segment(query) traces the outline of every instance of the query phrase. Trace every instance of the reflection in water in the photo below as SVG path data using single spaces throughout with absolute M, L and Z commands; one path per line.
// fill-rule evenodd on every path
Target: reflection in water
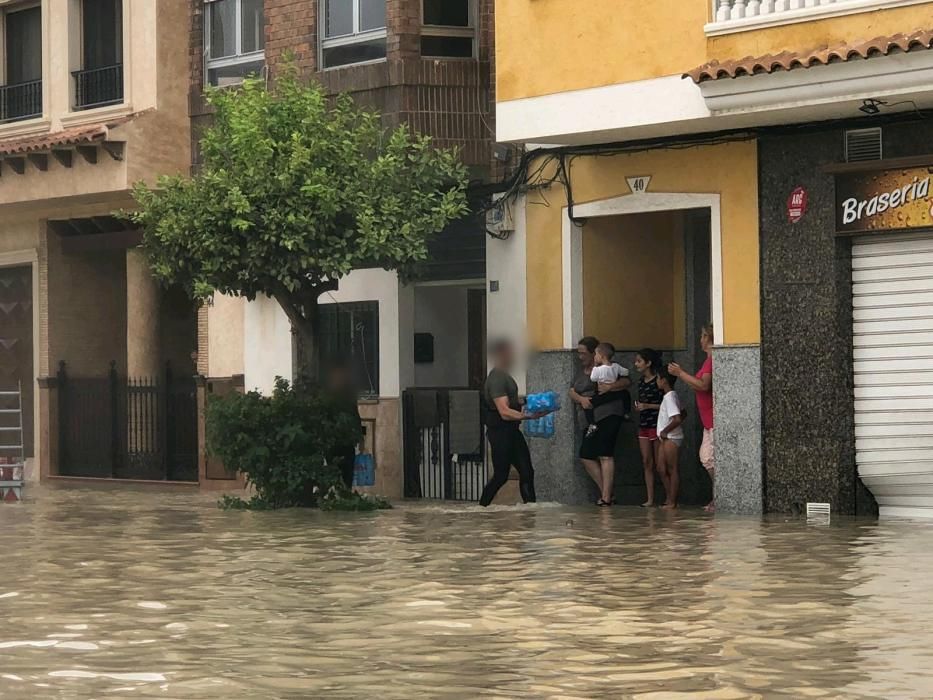
M 0 507 L 4 562 L 0 582 L 0 696 L 7 698 L 161 697 L 166 698 L 318 698 L 511 697 L 564 698 L 933 697 L 933 524 L 846 521 L 822 528 L 780 518 L 767 521 L 632 509 L 575 509 L 544 505 L 509 508 L 416 504 L 374 514 L 219 512 L 211 496 L 32 489 L 25 505 Z

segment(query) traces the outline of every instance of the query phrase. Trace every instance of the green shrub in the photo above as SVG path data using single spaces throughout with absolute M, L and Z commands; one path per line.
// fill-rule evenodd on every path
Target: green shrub
M 292 507 L 323 507 L 331 509 L 368 510 L 389 506 L 385 501 L 351 493 L 343 484 L 336 463 L 336 456 L 341 446 L 358 443 L 362 435 L 358 421 L 340 410 L 338 402 L 324 392 L 303 383 L 293 386 L 279 378 L 271 397 L 255 392 L 215 397 L 208 402 L 206 419 L 209 452 L 223 460 L 227 467 L 244 474 L 248 483 L 254 487 L 257 494 L 247 501 L 227 496 L 219 504 L 226 508 L 272 509 Z

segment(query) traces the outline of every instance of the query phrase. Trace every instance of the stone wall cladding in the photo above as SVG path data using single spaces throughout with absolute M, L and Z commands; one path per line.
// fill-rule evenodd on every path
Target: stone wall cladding
M 833 175 L 824 171 L 825 166 L 844 162 L 844 131 L 838 128 L 819 132 L 764 136 L 759 141 L 760 194 L 763 441 L 767 511 L 788 512 L 808 501 L 829 502 L 838 513 L 871 513 L 874 500 L 856 477 L 852 354 L 851 277 L 851 239 L 835 235 Z M 917 145 L 933 143 L 933 126 L 923 123 L 889 124 L 875 120 L 883 129 L 885 158 L 917 156 L 931 150 Z M 787 197 L 796 186 L 806 187 L 810 206 L 803 219 L 795 225 L 787 221 Z

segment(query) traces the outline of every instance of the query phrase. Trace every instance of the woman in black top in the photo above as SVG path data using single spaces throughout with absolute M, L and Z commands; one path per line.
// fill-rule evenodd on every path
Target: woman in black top
M 490 505 L 499 490 L 508 480 L 512 465 L 518 471 L 520 492 L 523 502 L 528 503 L 537 501 L 534 486 L 534 472 L 528 446 L 520 429 L 521 421 L 539 418 L 542 414 L 526 414 L 522 412 L 516 380 L 509 374 L 514 358 L 513 348 L 508 341 L 498 341 L 491 346 L 490 351 L 493 367 L 484 384 L 483 393 L 485 420 L 493 465 L 493 475 L 485 486 L 479 504 L 485 507 Z
M 638 399 L 635 406 L 639 414 L 639 427 L 638 440 L 643 462 L 647 499 L 643 506 L 652 507 L 655 501 L 654 493 L 656 466 L 658 462 L 658 449 L 660 444 L 658 438 L 657 427 L 660 405 L 663 399 L 663 393 L 658 386 L 657 373 L 662 363 L 660 353 L 650 348 L 645 348 L 636 353 L 634 365 L 641 376 L 638 386 Z

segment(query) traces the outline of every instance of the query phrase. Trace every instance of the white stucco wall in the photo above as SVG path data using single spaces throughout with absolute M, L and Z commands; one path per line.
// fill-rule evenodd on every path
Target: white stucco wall
M 415 385 L 422 387 L 450 387 L 465 386 L 469 383 L 468 348 L 468 316 L 467 287 L 433 286 L 415 287 L 415 314 L 414 329 L 416 333 L 431 333 L 434 337 L 434 362 L 429 364 L 414 364 Z
M 505 338 L 512 340 L 520 351 L 518 356 L 523 358 L 527 333 L 526 236 L 525 197 L 520 197 L 512 205 L 514 231 L 507 240 L 487 239 L 486 256 L 487 279 L 489 283 L 498 282 L 498 291 L 494 292 L 490 288 L 487 297 L 487 335 L 490 340 Z M 525 368 L 523 363 L 517 366 L 514 373 L 520 392 L 525 393 Z
M 342 280 L 338 291 L 323 295 L 320 299 L 321 304 L 375 301 L 379 302 L 379 392 L 381 397 L 398 397 L 401 390 L 413 382 L 413 339 L 414 294 L 411 288 L 400 287 L 396 273 L 376 269 L 355 271 Z M 285 314 L 273 299 L 262 297 L 244 304 L 244 347 L 245 383 L 248 390 L 257 389 L 265 393 L 272 390 L 276 375 L 292 380 L 292 342 L 290 325 Z
M 275 300 L 261 295 L 255 301 L 246 303 L 244 310 L 244 343 L 245 389 L 250 390 L 258 390 L 264 393 L 270 393 L 274 387 L 275 379 L 280 376 L 290 381 L 292 377 L 292 340 L 289 322 L 284 312 Z

